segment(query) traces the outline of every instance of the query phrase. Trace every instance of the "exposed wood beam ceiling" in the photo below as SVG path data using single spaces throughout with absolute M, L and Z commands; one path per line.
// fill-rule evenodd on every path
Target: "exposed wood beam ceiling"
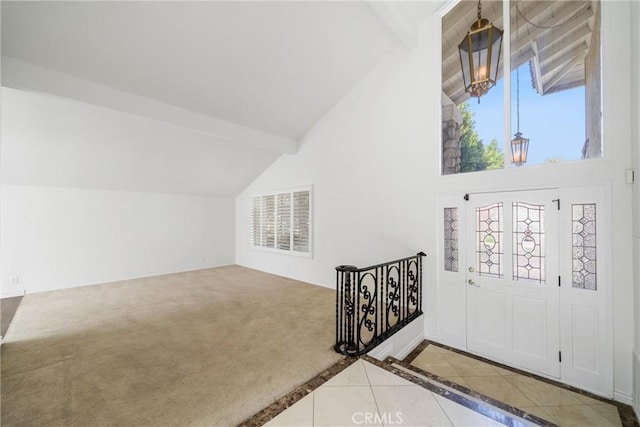
M 511 71 L 526 62 L 530 62 L 531 74 L 531 84 L 542 95 L 583 85 L 585 77 L 584 61 L 590 46 L 594 24 L 595 10 L 598 6 L 596 1 L 547 1 L 522 0 L 511 2 Z M 460 68 L 458 45 L 464 37 L 477 16 L 477 3 L 473 1 L 462 1 L 443 18 L 442 79 L 444 93 L 457 105 L 470 98 L 464 90 Z M 482 1 L 482 17 L 488 19 L 500 28 L 504 28 L 502 17 L 502 1 Z M 506 52 L 502 51 L 499 79 L 502 77 L 502 60 Z

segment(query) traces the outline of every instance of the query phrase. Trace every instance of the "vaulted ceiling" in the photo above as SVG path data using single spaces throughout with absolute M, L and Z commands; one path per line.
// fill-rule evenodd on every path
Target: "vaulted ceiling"
M 229 195 L 237 193 L 283 153 L 296 153 L 300 139 L 317 121 L 386 56 L 403 43 L 417 43 L 417 20 L 434 12 L 439 3 L 411 4 L 376 2 L 277 1 L 147 2 L 2 1 L 2 84 L 8 94 L 2 105 L 13 112 L 3 116 L 2 183 L 92 186 L 107 189 Z M 59 120 L 66 113 L 65 126 L 45 126 Z M 173 180 L 157 179 L 162 172 Z M 121 176 L 104 175 L 116 169 Z M 112 129 L 116 123 L 123 126 L 119 132 Z M 68 100 L 87 106 L 84 110 Z M 188 174 L 188 165 L 198 166 Z M 117 118 L 105 110 L 117 111 Z
M 511 70 L 527 62 L 530 64 L 531 83 L 538 93 L 543 95 L 584 85 L 585 79 L 584 61 L 590 47 L 598 5 L 598 1 L 566 0 L 559 1 L 515 0 L 510 1 L 511 30 Z M 456 104 L 460 104 L 469 98 L 463 87 L 458 50 L 458 46 L 468 31 L 470 26 L 477 18 L 477 1 L 461 1 L 443 17 L 443 91 Z M 486 1 L 482 1 L 482 17 L 488 19 L 500 28 L 504 28 L 503 19 L 502 1 Z
M 393 34 L 365 3 L 285 2 L 57 2 L 2 2 L 2 53 L 6 56 L 128 92 L 265 132 L 294 139 L 299 137 L 365 73 L 399 43 Z

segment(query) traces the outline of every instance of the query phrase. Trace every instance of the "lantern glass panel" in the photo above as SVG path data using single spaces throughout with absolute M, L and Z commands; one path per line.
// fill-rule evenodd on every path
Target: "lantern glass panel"
M 503 38 L 501 33 L 495 30 L 495 35 L 493 43 L 492 52 L 491 62 L 490 66 L 491 74 L 491 79 L 496 83 L 498 79 L 499 65 L 501 65 L 497 62 L 501 59 L 502 39 Z
M 468 51 L 465 46 L 467 39 L 466 39 L 461 43 L 461 47 L 459 48 L 460 60 L 462 70 L 464 89 L 468 88 L 471 83 L 470 72 L 470 67 Z

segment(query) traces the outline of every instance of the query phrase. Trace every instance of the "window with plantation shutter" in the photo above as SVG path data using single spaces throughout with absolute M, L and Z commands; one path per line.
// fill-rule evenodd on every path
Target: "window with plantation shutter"
M 269 248 L 275 248 L 275 199 L 274 195 L 267 195 L 262 197 L 262 221 L 261 225 L 262 231 L 262 246 Z
M 253 246 L 261 246 L 261 197 L 252 197 L 250 200 L 250 244 Z
M 294 217 L 293 244 L 293 250 L 299 252 L 309 252 L 309 246 L 310 229 L 309 218 L 309 191 L 294 192 L 294 207 L 293 205 Z
M 252 247 L 278 252 L 306 255 L 311 255 L 311 188 L 305 188 L 288 191 L 280 191 L 253 196 L 249 198 L 250 238 L 250 243 Z
M 276 221 L 277 219 L 277 228 L 278 232 L 277 239 L 278 244 L 277 248 L 283 250 L 290 250 L 291 246 L 291 193 L 282 193 L 278 195 L 278 207 Z

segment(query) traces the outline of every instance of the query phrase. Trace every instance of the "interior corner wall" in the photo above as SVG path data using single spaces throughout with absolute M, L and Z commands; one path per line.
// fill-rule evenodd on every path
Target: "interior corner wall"
M 0 272 L 2 295 L 47 291 L 56 289 L 226 265 L 234 262 L 234 208 L 233 199 L 165 194 L 123 192 L 30 186 L 3 185 L 1 189 Z
M 438 42 L 441 38 L 440 19 L 437 15 L 423 24 L 421 37 L 426 41 L 410 52 L 400 49 L 379 66 L 320 121 L 304 138 L 298 154 L 283 156 L 236 198 L 236 263 L 326 286 L 334 286 L 336 265 L 345 264 L 364 266 L 424 250 L 428 254 L 423 266 L 425 329 L 428 338 L 437 339 L 438 281 L 437 266 L 443 256 L 437 238 L 437 201 L 440 194 L 550 188 L 600 185 L 606 187 L 611 205 L 611 237 L 613 248 L 607 260 L 611 273 L 611 318 L 614 349 L 614 393 L 617 400 L 631 403 L 633 342 L 638 333 L 634 323 L 634 311 L 638 313 L 638 298 L 634 298 L 633 266 L 636 260 L 632 252 L 635 242 L 630 231 L 636 217 L 632 213 L 632 186 L 625 182 L 625 170 L 632 168 L 630 123 L 637 123 L 638 114 L 632 115 L 629 83 L 633 75 L 629 55 L 619 54 L 631 48 L 629 2 L 602 2 L 602 97 L 604 158 L 600 159 L 474 173 L 440 176 L 440 78 L 441 62 Z M 249 248 L 248 198 L 252 193 L 314 184 L 314 258 L 310 259 L 263 252 Z
M 633 247 L 634 265 L 634 323 L 635 327 L 634 338 L 633 367 L 633 399 L 636 416 L 640 419 L 640 181 L 640 120 L 631 120 L 632 150 L 633 167 L 636 175 L 636 181 L 633 191 L 633 203 L 634 243 Z M 635 23 L 640 22 L 640 2 L 632 2 L 630 22 L 635 24 L 631 25 L 631 49 L 630 56 L 632 60 L 631 67 L 634 71 L 640 69 L 640 28 Z M 630 93 L 632 94 L 631 117 L 640 118 L 640 74 L 636 73 L 631 74 Z
M 437 59 L 431 49 L 420 47 L 410 51 L 400 46 L 370 73 L 320 120 L 302 139 L 298 153 L 281 157 L 236 198 L 236 262 L 241 265 L 328 287 L 335 287 L 335 267 L 344 263 L 362 267 L 413 255 L 424 249 L 432 228 L 427 221 L 433 201 L 423 195 L 429 185 L 429 176 L 439 169 L 438 150 L 440 126 L 428 118 L 439 117 L 440 104 Z M 313 185 L 313 258 L 308 258 L 262 251 L 249 247 L 249 198 L 252 194 L 307 185 Z

